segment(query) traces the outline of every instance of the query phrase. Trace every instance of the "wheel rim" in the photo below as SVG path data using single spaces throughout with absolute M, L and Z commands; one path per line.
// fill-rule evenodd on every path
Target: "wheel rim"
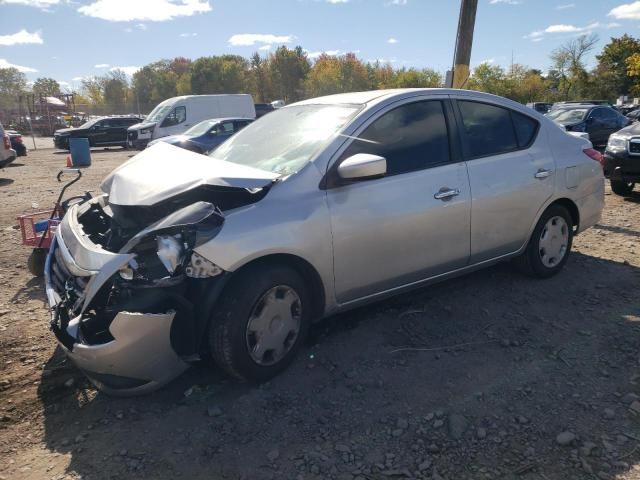
M 542 230 L 539 242 L 539 252 L 540 258 L 544 266 L 548 268 L 552 268 L 558 265 L 566 255 L 568 246 L 569 236 L 569 226 L 563 217 L 556 216 L 549 219 Z
M 278 363 L 293 347 L 299 335 L 302 311 L 300 298 L 294 289 L 285 285 L 279 285 L 265 292 L 255 305 L 250 315 L 246 331 L 246 341 L 249 353 L 253 361 L 260 365 L 268 366 Z

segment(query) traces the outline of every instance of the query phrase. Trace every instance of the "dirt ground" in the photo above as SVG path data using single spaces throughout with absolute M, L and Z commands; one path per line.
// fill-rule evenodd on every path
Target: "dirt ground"
M 47 328 L 48 318 L 41 280 L 31 276 L 25 267 L 29 250 L 21 246 L 15 218 L 18 213 L 52 206 L 58 189 L 55 177 L 65 158 L 51 150 L 37 150 L 0 174 L 0 479 L 335 479 L 339 480 L 392 479 L 640 479 L 640 243 L 640 194 L 626 200 L 607 193 L 605 211 L 599 226 L 577 237 L 571 258 L 561 274 L 544 282 L 520 276 L 508 263 L 323 321 L 293 366 L 273 381 L 259 387 L 235 384 L 207 365 L 198 365 L 161 391 L 144 397 L 117 400 L 96 392 L 64 357 Z M 100 179 L 130 155 L 126 150 L 94 151 L 93 164 L 73 192 L 96 189 Z

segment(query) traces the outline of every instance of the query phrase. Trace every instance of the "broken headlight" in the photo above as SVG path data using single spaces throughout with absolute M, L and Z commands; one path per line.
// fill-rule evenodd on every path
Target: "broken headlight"
M 181 241 L 181 235 L 160 235 L 156 238 L 157 242 L 157 255 L 160 260 L 169 273 L 172 274 L 176 271 L 177 267 L 183 263 L 185 258 L 185 248 Z

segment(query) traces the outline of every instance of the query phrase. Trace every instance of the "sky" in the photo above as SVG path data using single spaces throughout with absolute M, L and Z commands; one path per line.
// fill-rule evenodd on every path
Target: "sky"
M 117 67 L 131 74 L 144 65 L 163 58 L 237 54 L 247 57 L 257 51 L 265 55 L 280 45 L 302 46 L 312 59 L 324 52 L 338 55 L 352 51 L 365 61 L 389 62 L 395 67 L 430 67 L 443 72 L 451 66 L 460 4 L 458 0 L 0 0 L 0 67 L 16 66 L 32 81 L 39 77 L 53 77 L 69 90 L 78 88 L 83 77 L 99 75 Z M 549 66 L 549 55 L 552 50 L 581 34 L 595 32 L 601 40 L 587 63 L 595 65 L 594 55 L 612 38 L 626 33 L 640 37 L 640 0 L 479 0 L 471 62 L 472 66 L 485 62 L 507 66 L 513 61 L 546 71 Z

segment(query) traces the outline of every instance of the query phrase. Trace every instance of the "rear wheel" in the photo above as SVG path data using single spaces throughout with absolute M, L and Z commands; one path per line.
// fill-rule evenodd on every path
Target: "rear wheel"
M 636 183 L 630 182 L 626 182 L 618 180 L 610 180 L 611 188 L 614 193 L 621 196 L 626 196 L 632 193 Z
M 217 365 L 231 375 L 241 380 L 256 382 L 266 381 L 279 373 L 289 365 L 296 355 L 308 332 L 311 318 L 311 301 L 302 277 L 294 270 L 286 266 L 256 265 L 239 274 L 224 292 L 222 301 L 213 317 L 209 337 L 209 343 L 212 356 Z
M 540 278 L 546 278 L 557 274 L 567 261 L 572 244 L 573 232 L 572 218 L 567 209 L 560 205 L 552 205 L 543 213 L 534 230 L 526 250 L 516 261 L 516 265 L 526 274 Z

